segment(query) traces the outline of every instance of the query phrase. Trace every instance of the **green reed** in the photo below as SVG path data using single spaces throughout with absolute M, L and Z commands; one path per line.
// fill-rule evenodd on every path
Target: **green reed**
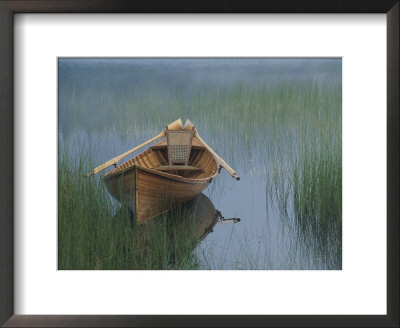
M 116 89 L 111 82 L 84 88 L 78 84 L 61 85 L 60 100 L 65 109 L 60 112 L 60 131 L 66 135 L 75 129 L 81 129 L 106 135 L 114 134 L 122 138 L 128 134 L 139 138 L 141 142 L 159 133 L 163 126 L 179 118 L 189 118 L 198 128 L 200 134 L 210 146 L 234 168 L 256 173 L 258 178 L 266 182 L 266 208 L 280 214 L 279 219 L 293 232 L 296 239 L 291 242 L 293 252 L 283 264 L 284 268 L 296 267 L 294 259 L 296 249 L 301 249 L 303 257 L 309 261 L 305 268 L 341 268 L 342 175 L 341 158 L 341 81 L 328 80 L 318 83 L 308 80 L 282 80 L 278 82 L 264 81 L 257 83 L 247 83 L 241 82 L 223 85 L 176 86 L 165 88 L 155 85 L 139 85 L 127 83 L 123 89 Z M 176 255 L 178 249 L 186 250 L 192 247 L 193 240 L 178 239 L 172 243 L 168 243 L 165 229 L 168 221 L 161 219 L 147 226 L 145 242 L 139 233 L 130 227 L 129 215 L 124 214 L 121 219 L 113 220 L 117 205 L 110 198 L 100 180 L 83 178 L 82 173 L 90 169 L 87 162 L 78 163 L 71 167 L 71 156 L 64 156 L 61 151 L 59 162 L 59 202 L 60 268 L 94 268 L 103 269 L 154 268 L 161 269 L 171 267 L 172 258 L 178 258 L 174 267 L 197 268 L 198 263 L 195 255 Z M 273 267 L 267 250 L 258 249 L 256 254 L 251 253 L 244 240 L 253 236 L 243 236 L 244 261 L 238 254 L 237 263 L 231 266 L 238 268 L 263 268 L 263 264 L 256 262 L 261 257 L 266 269 Z M 221 258 L 219 266 L 225 266 L 225 258 Z M 148 246 L 138 247 L 140 242 Z M 82 155 L 82 161 L 88 159 Z
M 341 229 L 342 221 L 342 196 L 341 107 L 341 96 L 340 89 L 334 86 L 330 88 L 323 86 L 309 89 L 301 94 L 306 100 L 307 106 L 298 106 L 296 112 L 292 112 L 293 118 L 292 126 L 287 130 L 285 141 L 277 145 L 283 148 L 275 153 L 271 177 L 267 185 L 267 192 L 269 200 L 280 214 L 282 220 L 295 232 L 302 250 L 309 253 L 302 255 L 313 259 L 311 266 L 332 269 L 341 269 L 342 249 Z

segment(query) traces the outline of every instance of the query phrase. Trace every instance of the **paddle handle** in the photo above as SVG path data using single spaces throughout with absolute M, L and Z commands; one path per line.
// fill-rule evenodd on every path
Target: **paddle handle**
M 158 135 L 136 147 L 122 154 L 91 170 L 87 175 L 87 176 L 96 174 L 99 172 L 112 165 L 117 165 L 118 162 L 123 158 L 143 147 L 160 138 L 164 136 L 165 136 L 165 132 L 163 132 Z
M 233 169 L 220 157 L 209 147 L 199 135 L 196 129 L 194 135 L 205 147 L 210 153 L 212 153 L 219 163 L 219 165 L 223 167 L 232 177 L 239 181 L 240 179 L 240 178 L 235 170 Z
M 112 165 L 117 165 L 118 162 L 123 158 L 142 148 L 147 145 L 156 140 L 165 136 L 166 134 L 164 129 L 160 134 L 150 139 L 138 146 L 114 158 L 113 158 L 97 167 L 93 169 L 88 173 L 85 175 L 88 176 L 93 175 L 98 173 L 99 172 Z M 182 122 L 180 118 L 179 119 L 173 122 L 168 125 L 168 129 L 175 130 L 182 129 Z

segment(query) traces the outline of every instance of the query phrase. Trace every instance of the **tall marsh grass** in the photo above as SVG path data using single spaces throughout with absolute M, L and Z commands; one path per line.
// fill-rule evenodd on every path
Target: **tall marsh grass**
M 268 201 L 273 204 L 280 217 L 295 234 L 298 243 L 303 251 L 303 256 L 313 259 L 311 265 L 316 268 L 341 269 L 342 253 L 342 166 L 341 119 L 341 89 L 337 86 L 316 86 L 302 91 L 301 95 L 306 99 L 302 107 L 297 100 L 297 109 L 291 112 L 292 123 L 285 131 L 284 141 L 276 145 L 271 177 L 267 182 L 267 189 Z

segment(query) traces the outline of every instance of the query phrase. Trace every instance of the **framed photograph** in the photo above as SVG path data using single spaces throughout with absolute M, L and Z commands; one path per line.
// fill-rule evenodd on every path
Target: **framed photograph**
M 86 3 L 63 1 L 0 1 L 1 26 L 1 97 L 3 116 L 0 141 L 4 159 L 1 169 L 1 221 L 0 322 L 5 326 L 124 326 L 161 325 L 191 326 L 203 325 L 290 326 L 398 326 L 398 191 L 399 115 L 398 88 L 399 2 L 358 1 L 344 4 L 329 1 L 302 3 L 294 0 L 285 2 L 212 4 L 181 3 L 93 1 Z

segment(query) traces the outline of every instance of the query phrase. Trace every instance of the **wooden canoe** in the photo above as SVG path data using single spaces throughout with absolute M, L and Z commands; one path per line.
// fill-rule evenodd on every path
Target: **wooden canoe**
M 157 170 L 157 167 L 168 165 L 168 156 L 166 139 L 161 141 L 129 160 L 115 168 L 102 177 L 102 179 L 111 195 L 121 203 L 129 207 L 136 216 L 137 222 L 142 223 L 155 216 L 176 206 L 192 199 L 203 191 L 216 176 L 219 172 L 219 163 L 215 157 L 198 138 L 193 137 L 191 151 L 188 165 L 200 169 L 192 171 L 188 170 L 177 170 L 163 171 Z

